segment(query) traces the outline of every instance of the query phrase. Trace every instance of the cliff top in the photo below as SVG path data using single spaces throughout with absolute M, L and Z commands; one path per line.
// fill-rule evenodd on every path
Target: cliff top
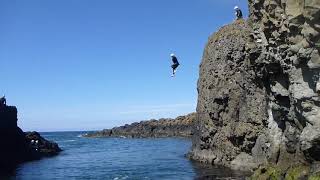
M 17 127 L 17 108 L 14 106 L 1 106 L 0 109 L 0 121 L 1 119 L 0 125 L 0 129 L 3 130 L 8 130 L 8 129 Z

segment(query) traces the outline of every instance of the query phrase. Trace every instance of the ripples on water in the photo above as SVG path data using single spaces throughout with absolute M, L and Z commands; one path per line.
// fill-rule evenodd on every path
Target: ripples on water
M 127 179 L 133 180 L 148 179 L 159 179 L 163 180 L 168 179 L 180 179 L 184 180 L 193 179 L 230 179 L 230 177 L 237 177 L 237 179 L 242 179 L 243 174 L 223 168 L 216 168 L 199 166 L 186 159 L 184 155 L 187 153 L 191 146 L 190 140 L 175 138 L 151 139 L 135 139 L 113 138 L 83 138 L 79 136 L 80 132 L 60 132 L 58 133 L 41 133 L 44 137 L 50 140 L 56 141 L 64 151 L 59 155 L 55 157 L 43 159 L 39 161 L 28 162 L 19 166 L 14 174 L 10 179 L 42 180 L 45 179 L 101 179 L 120 180 Z

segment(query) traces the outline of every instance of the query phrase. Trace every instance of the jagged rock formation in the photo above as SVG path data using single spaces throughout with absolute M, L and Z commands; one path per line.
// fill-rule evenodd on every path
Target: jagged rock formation
M 198 116 L 193 141 L 193 147 L 189 155 L 193 159 L 207 163 L 218 164 L 240 169 L 252 170 L 257 168 L 261 165 L 272 164 L 284 171 L 295 165 L 302 165 L 308 167 L 308 171 L 313 172 L 320 170 L 318 165 L 320 158 L 320 85 L 319 77 L 320 73 L 320 0 L 249 0 L 250 16 L 248 21 L 240 20 L 222 28 L 210 38 L 205 50 L 200 68 L 200 77 L 198 81 L 198 103 L 197 110 Z M 280 172 L 281 177 L 285 176 Z
M 34 131 L 35 132 L 26 132 L 25 134 L 27 141 L 27 143 L 31 145 L 32 149 L 35 149 L 37 153 L 40 157 L 51 156 L 58 155 L 58 153 L 62 151 L 59 147 L 57 143 L 49 141 L 43 138 L 39 133 Z
M 4 174 L 12 170 L 20 163 L 33 160 L 40 159 L 41 157 L 54 155 L 58 154 L 61 150 L 56 143 L 48 141 L 44 139 L 37 133 L 24 133 L 17 125 L 17 111 L 16 107 L 12 106 L 4 106 L 0 106 L 0 140 L 1 144 L 0 151 L 0 174 Z M 37 145 L 35 143 L 38 139 Z M 34 143 L 31 143 L 33 139 Z
M 190 137 L 192 134 L 192 129 L 193 123 L 196 117 L 196 113 L 192 113 L 185 116 L 180 116 L 175 119 L 162 119 L 156 120 L 142 121 L 139 123 L 133 123 L 130 125 L 125 125 L 120 127 L 116 127 L 111 129 L 107 129 L 93 133 L 85 134 L 84 137 L 118 137 L 141 138 L 146 138 L 151 137 L 155 138 L 164 137 Z

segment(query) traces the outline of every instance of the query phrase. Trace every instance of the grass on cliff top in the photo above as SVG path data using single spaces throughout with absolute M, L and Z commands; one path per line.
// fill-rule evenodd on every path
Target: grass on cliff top
M 220 39 L 223 39 L 223 37 L 232 38 L 241 35 L 243 35 L 245 38 L 248 31 L 249 31 L 249 27 L 245 19 L 239 19 L 230 24 L 226 25 L 222 27 L 216 32 L 212 35 L 210 37 L 210 41 L 208 42 L 214 42 Z

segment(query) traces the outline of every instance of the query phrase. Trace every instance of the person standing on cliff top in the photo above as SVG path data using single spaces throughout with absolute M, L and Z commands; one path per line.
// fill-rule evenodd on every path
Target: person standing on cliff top
M 244 18 L 243 17 L 243 15 L 241 9 L 237 6 L 235 6 L 234 9 L 236 11 L 235 14 L 237 18 L 237 20 L 240 19 Z
M 3 97 L 0 98 L 0 106 L 6 106 L 6 99 L 4 94 Z
M 176 56 L 172 53 L 171 55 L 170 53 L 170 55 L 172 59 L 173 64 L 171 65 L 172 69 L 172 73 L 171 77 L 174 77 L 176 72 L 177 67 L 180 65 Z

